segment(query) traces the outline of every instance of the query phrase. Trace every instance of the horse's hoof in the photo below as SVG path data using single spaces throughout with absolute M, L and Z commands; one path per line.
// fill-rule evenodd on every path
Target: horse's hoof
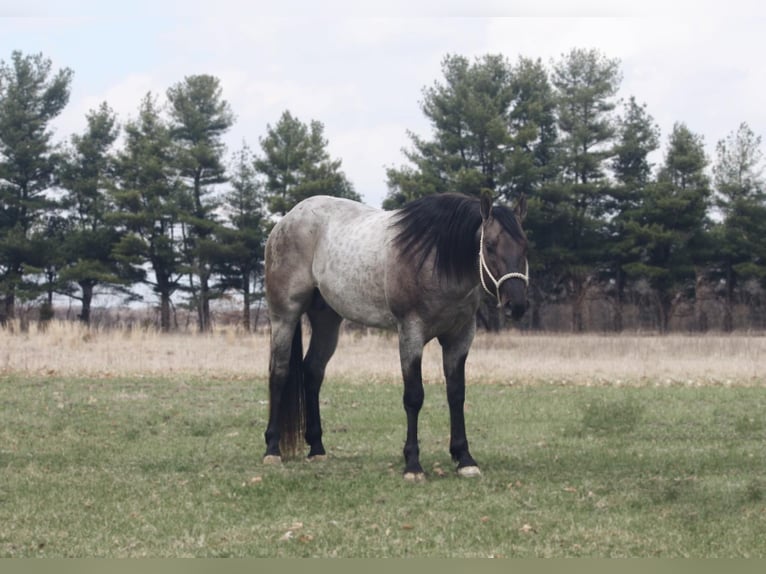
M 481 476 L 481 471 L 478 466 L 466 466 L 457 469 L 457 473 L 459 476 L 468 478 Z
M 418 483 L 425 482 L 426 478 L 424 472 L 405 472 L 403 476 L 405 482 Z
M 281 456 L 277 455 L 265 455 L 263 458 L 263 464 L 268 465 L 276 465 L 281 464 L 282 461 Z
M 323 462 L 327 460 L 327 455 L 323 454 L 319 455 L 315 455 L 307 457 L 307 461 L 310 462 Z

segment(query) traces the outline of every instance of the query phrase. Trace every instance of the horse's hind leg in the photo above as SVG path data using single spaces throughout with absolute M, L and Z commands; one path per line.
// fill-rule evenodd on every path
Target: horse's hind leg
M 320 415 L 319 395 L 325 372 L 326 366 L 336 349 L 339 333 L 339 329 L 342 319 L 317 293 L 316 297 L 308 313 L 312 331 L 309 348 L 304 362 L 306 425 L 305 438 L 310 448 L 308 460 L 322 460 L 326 454 L 322 441 L 322 431 Z

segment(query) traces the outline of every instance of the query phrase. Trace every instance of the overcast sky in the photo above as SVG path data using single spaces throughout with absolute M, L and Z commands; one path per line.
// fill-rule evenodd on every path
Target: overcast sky
M 236 151 L 245 140 L 256 152 L 267 125 L 276 123 L 284 109 L 305 122 L 315 119 L 324 123 L 331 156 L 342 159 L 344 170 L 366 202 L 379 207 L 386 193 L 385 167 L 404 163 L 401 149 L 408 146 L 407 129 L 426 136 L 430 129 L 419 107 L 423 87 L 441 79 L 440 63 L 447 53 L 472 57 L 501 52 L 513 62 L 521 55 L 549 62 L 573 48 L 595 48 L 620 61 L 623 78 L 620 96 L 644 102 L 660 127 L 664 142 L 677 120 L 703 136 L 711 156 L 717 143 L 745 120 L 758 136 L 766 133 L 765 7 L 763 1 L 649 0 L 626 2 L 611 0 L 449 1 L 388 0 L 381 2 L 262 0 L 105 1 L 0 0 L 0 59 L 8 62 L 13 49 L 28 54 L 42 52 L 56 68 L 69 67 L 75 72 L 69 106 L 55 124 L 59 140 L 84 129 L 86 112 L 106 100 L 123 121 L 135 115 L 141 98 L 150 90 L 159 95 L 188 75 L 209 74 L 217 76 L 238 120 L 225 139 L 230 152 Z

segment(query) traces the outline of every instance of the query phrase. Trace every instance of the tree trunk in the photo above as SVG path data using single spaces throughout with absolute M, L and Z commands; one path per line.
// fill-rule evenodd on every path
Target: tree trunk
M 251 302 L 250 293 L 250 283 L 246 274 L 243 278 L 243 307 L 242 324 L 246 332 L 251 333 L 251 321 L 250 306 Z
M 200 285 L 197 302 L 198 310 L 198 328 L 201 333 L 210 332 L 212 328 L 210 313 L 210 294 L 209 283 L 210 273 L 205 260 L 199 250 L 199 243 L 210 237 L 210 231 L 203 226 L 193 225 L 192 228 L 197 248 L 193 258 L 198 270 Z M 201 220 L 208 220 L 202 202 L 203 187 L 202 182 L 202 168 L 198 167 L 195 171 L 193 186 L 193 194 L 195 205 L 195 216 Z
M 574 303 L 572 308 L 571 329 L 573 333 L 581 333 L 584 329 L 584 325 L 581 299 L 577 298 Z
M 195 276 L 193 272 L 189 272 L 189 290 L 191 294 L 191 301 L 196 312 L 197 324 L 197 328 L 198 332 L 204 332 L 203 326 L 204 322 L 203 309 L 201 302 L 201 287 L 199 290 L 195 283 Z M 187 316 L 187 324 L 189 320 Z
M 160 319 L 160 328 L 163 333 L 167 333 L 171 330 L 170 293 L 164 290 L 161 294 Z
M 618 300 L 615 306 L 613 320 L 613 331 L 617 333 L 621 333 L 624 329 L 623 308 L 622 302 Z
M 210 301 L 209 278 L 209 273 L 205 270 L 200 270 L 200 284 L 198 304 L 199 306 L 199 331 L 204 333 L 212 331 L 212 325 L 210 315 Z
M 584 303 L 587 292 L 587 281 L 577 277 L 572 280 L 573 289 L 572 290 L 573 296 L 571 326 L 572 333 L 580 333 L 584 331 L 584 315 L 583 311 Z
M 533 331 L 540 331 L 542 326 L 541 311 L 541 305 L 539 301 L 533 300 L 530 311 L 530 329 Z
M 673 304 L 672 298 L 667 294 L 661 292 L 658 296 L 658 302 L 659 320 L 658 324 L 660 332 L 666 335 L 669 331 L 669 323 L 672 312 Z
M 712 299 L 710 292 L 705 283 L 705 278 L 704 273 L 701 269 L 697 268 L 695 272 L 694 311 L 695 325 L 696 330 L 703 333 L 709 331 L 709 320 L 707 311 L 709 303 Z
M 616 282 L 616 291 L 613 324 L 613 330 L 618 333 L 623 331 L 624 327 L 624 320 L 623 315 L 624 305 L 625 275 L 621 268 L 621 264 L 618 263 L 615 280 Z
M 82 305 L 81 312 L 78 318 L 83 323 L 90 326 L 91 312 L 91 307 L 93 295 L 94 285 L 92 282 L 86 281 L 79 284 L 82 291 Z
M 47 282 L 46 286 L 47 292 L 47 303 L 51 309 L 53 305 L 54 285 L 56 276 L 55 272 L 48 271 L 46 274 L 47 276 Z
M 0 326 L 6 326 L 8 322 L 15 318 L 15 294 L 13 291 L 6 293 L 0 305 Z
M 733 272 L 731 264 L 727 261 L 726 278 L 726 291 L 724 305 L 723 328 L 724 332 L 732 332 L 734 328 L 733 321 L 733 293 L 734 289 L 733 280 Z

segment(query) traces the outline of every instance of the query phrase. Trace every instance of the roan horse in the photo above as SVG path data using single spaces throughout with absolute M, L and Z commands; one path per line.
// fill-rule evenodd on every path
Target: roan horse
M 418 415 L 424 400 L 421 363 L 424 344 L 436 337 L 442 346 L 451 429 L 449 450 L 461 476 L 477 476 L 482 473 L 469 451 L 464 422 L 465 363 L 475 332 L 475 318 L 483 288 L 515 319 L 521 318 L 527 307 L 528 266 L 526 237 L 520 225 L 526 213 L 526 200 L 522 197 L 513 209 L 499 205 L 493 206 L 491 196 L 484 194 L 481 199 L 454 194 L 436 194 L 417 200 L 396 211 L 386 212 L 353 201 L 324 196 L 311 197 L 295 206 L 273 229 L 267 241 L 265 257 L 266 293 L 271 324 L 269 383 L 270 404 L 264 463 L 280 463 L 282 454 L 296 454 L 304 437 L 309 446 L 308 460 L 325 458 L 320 419 L 319 394 L 326 366 L 337 346 L 340 323 L 344 318 L 370 326 L 397 331 L 404 384 L 403 402 L 407 420 L 404 479 L 422 481 L 425 476 L 419 460 Z M 308 315 L 312 333 L 307 354 L 303 356 L 301 316 Z

